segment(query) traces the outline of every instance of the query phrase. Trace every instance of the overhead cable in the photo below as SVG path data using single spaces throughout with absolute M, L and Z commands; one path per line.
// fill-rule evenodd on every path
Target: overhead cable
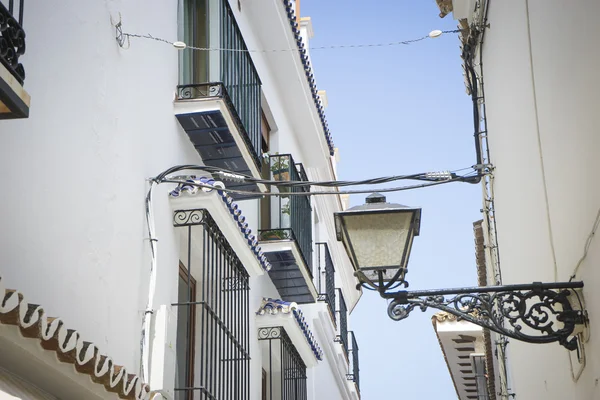
M 152 40 L 172 45 L 178 50 L 209 51 L 237 52 L 258 53 L 300 52 L 307 49 L 302 49 L 296 46 L 291 48 L 273 49 L 240 49 L 221 47 L 201 47 L 191 46 L 179 41 L 170 41 L 166 39 L 154 36 L 150 34 L 145 34 L 127 33 L 118 30 L 122 26 L 118 26 L 116 39 L 121 47 L 125 47 L 125 41 L 129 42 L 127 48 L 130 46 L 130 38 L 135 38 Z M 427 35 L 412 39 L 400 41 L 360 44 L 333 45 L 308 47 L 309 50 L 326 50 L 337 49 L 360 48 L 390 47 L 395 46 L 409 45 L 414 43 L 423 41 L 427 39 L 433 39 L 438 37 L 442 34 L 450 34 L 462 32 L 461 28 L 453 30 L 436 30 Z
M 210 173 L 218 176 L 220 180 L 245 183 L 262 184 L 268 186 L 282 187 L 286 188 L 301 187 L 339 187 L 369 185 L 376 185 L 393 182 L 401 180 L 416 180 L 432 182 L 447 181 L 459 181 L 468 182 L 474 177 L 473 173 L 477 172 L 473 167 L 452 171 L 427 172 L 405 175 L 398 175 L 350 181 L 346 180 L 342 181 L 286 181 L 261 179 L 255 178 L 249 175 L 241 174 L 224 169 L 210 166 L 194 165 L 180 165 L 169 168 L 151 180 L 157 182 L 164 182 L 167 178 L 171 180 L 184 181 L 187 175 L 172 175 L 179 172 L 198 170 Z M 472 170 L 469 174 L 459 175 L 456 173 L 468 169 Z

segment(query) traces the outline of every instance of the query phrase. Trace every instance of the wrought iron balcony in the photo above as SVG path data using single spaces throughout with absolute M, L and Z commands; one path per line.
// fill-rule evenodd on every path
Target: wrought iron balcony
M 355 383 L 358 392 L 360 393 L 359 370 L 359 349 L 354 332 L 349 330 L 349 332 L 351 339 L 351 346 L 350 351 L 351 355 L 350 362 L 350 372 L 347 376 L 347 378 Z
M 307 181 L 309 180 L 303 165 L 302 163 L 296 163 L 297 171 L 300 179 L 299 180 L 303 181 Z M 308 191 L 310 189 L 306 188 L 305 187 L 304 191 Z
M 285 193 L 295 193 L 310 190 L 306 188 L 279 188 L 280 195 L 271 198 L 271 204 L 270 227 L 263 226 L 259 233 L 259 239 L 262 248 L 273 268 L 269 273 L 283 300 L 299 303 L 310 303 L 315 301 L 317 297 L 317 292 L 313 282 L 312 265 L 312 209 L 309 196 L 289 195 Z M 299 171 L 299 165 L 295 163 L 290 154 L 270 156 L 270 166 L 272 179 L 282 181 L 298 181 L 303 180 Z
M 341 343 L 345 355 L 348 360 L 348 353 L 349 349 L 348 342 L 348 332 L 347 319 L 348 313 L 347 306 L 344 299 L 341 289 L 337 288 L 338 307 L 337 311 L 338 323 L 337 322 L 338 333 L 335 341 Z
M 185 10 L 192 16 L 184 18 L 185 41 L 190 45 L 205 47 L 215 47 L 232 49 L 240 51 L 204 52 L 182 52 L 180 66 L 181 84 L 177 87 L 176 116 L 206 165 L 218 167 L 259 178 L 260 174 L 262 148 L 261 121 L 261 82 L 236 21 L 227 0 L 220 0 L 217 12 L 208 13 L 205 9 L 208 5 L 206 0 L 186 1 Z M 228 188 L 259 192 L 257 185 L 229 183 Z M 240 194 L 232 196 L 236 198 L 241 198 Z
M 333 263 L 327 243 L 317 243 L 316 246 L 318 264 L 316 277 L 318 296 L 318 300 L 326 302 L 333 322 L 336 325 L 335 312 L 336 299 L 335 278 L 335 271 Z
M 14 0 L 0 2 L 0 119 L 26 118 L 29 114 L 29 107 L 30 97 L 23 88 L 23 84 L 25 79 L 25 71 L 23 66 L 19 61 L 20 56 L 25 53 L 25 32 L 23 28 L 24 4 L 24 0 L 19 0 L 17 7 Z

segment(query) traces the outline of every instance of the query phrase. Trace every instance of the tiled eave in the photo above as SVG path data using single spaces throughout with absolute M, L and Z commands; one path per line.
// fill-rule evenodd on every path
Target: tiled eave
M 322 102 L 317 88 L 313 71 L 307 53 L 307 49 L 303 41 L 295 12 L 295 8 L 290 0 L 283 0 L 283 1 L 291 28 L 298 48 L 298 54 L 304 68 L 307 81 L 309 85 L 314 103 L 322 125 L 323 130 L 329 149 L 330 155 L 334 157 L 335 149 L 331 133 L 330 132 L 324 110 L 323 102 Z
M 272 268 L 270 264 L 259 245 L 257 237 L 253 234 L 240 208 L 226 192 L 222 190 L 226 185 L 209 177 L 203 177 L 189 176 L 185 183 L 180 184 L 170 192 L 172 207 L 176 209 L 206 208 L 217 223 L 234 249 L 246 268 L 251 270 L 256 275 L 260 275 Z M 195 186 L 199 184 L 209 186 L 210 188 Z M 228 227 L 235 225 L 236 232 Z M 224 221 L 225 217 L 231 221 Z M 227 213 L 227 217 L 222 216 Z
M 443 312 L 438 312 L 431 317 L 432 324 L 438 340 L 438 343 L 442 352 L 446 366 L 451 377 L 454 388 L 458 399 L 460 399 L 460 393 L 457 386 L 452 374 L 452 370 L 445 350 L 442 342 L 437 330 L 437 324 L 441 322 L 445 322 L 447 320 L 456 321 L 457 317 L 451 314 Z
M 316 362 L 323 360 L 323 352 L 317 342 L 314 335 L 310 329 L 306 319 L 296 303 L 283 301 L 279 299 L 263 298 L 263 301 L 257 313 L 259 327 L 266 327 L 279 325 L 283 326 L 288 334 L 292 339 L 307 366 L 314 366 Z M 303 336 L 305 345 L 301 345 L 299 341 L 294 339 L 297 335 L 293 332 L 298 332 Z M 307 356 L 307 348 L 310 352 L 311 356 Z
M 73 373 L 89 376 L 93 383 L 101 385 L 109 392 L 114 393 L 123 399 L 142 400 L 148 400 L 158 398 L 142 380 L 137 375 L 128 373 L 125 367 L 118 365 L 110 358 L 100 352 L 99 348 L 92 343 L 84 340 L 77 331 L 66 326 L 62 319 L 47 316 L 44 310 L 40 305 L 28 303 L 22 293 L 5 288 L 0 276 L 0 326 L 12 326 L 18 329 L 20 336 L 25 340 L 34 340 L 39 342 L 41 346 L 40 351 L 54 352 L 61 362 L 72 364 L 74 368 Z

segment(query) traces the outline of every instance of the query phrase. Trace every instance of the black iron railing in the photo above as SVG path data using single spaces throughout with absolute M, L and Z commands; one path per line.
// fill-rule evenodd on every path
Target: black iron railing
M 248 132 L 244 123 L 238 114 L 237 109 L 229 95 L 225 84 L 221 82 L 206 82 L 208 83 L 177 85 L 177 100 L 187 100 L 214 97 L 223 99 L 231 112 L 232 117 L 239 132 L 256 165 L 260 167 L 260 159 L 259 155 L 261 150 L 260 145 L 260 138 L 256 141 Z
M 338 333 L 335 340 L 338 342 L 340 342 L 344 351 L 346 358 L 348 358 L 348 352 L 349 348 L 348 343 L 348 336 L 347 317 L 348 313 L 347 308 L 341 289 L 337 288 L 338 308 L 337 314 L 338 318 L 338 324 L 337 322 Z
M 25 33 L 23 26 L 24 0 L 18 1 L 18 10 L 15 8 L 15 0 L 8 0 L 8 9 L 6 6 L 7 1 L 0 2 L 0 61 L 17 80 L 19 83 L 23 84 L 25 77 L 25 71 L 23 66 L 19 61 L 19 57 L 24 54 L 26 49 L 25 42 Z M 18 12 L 18 19 L 14 18 Z
M 299 180 L 308 182 L 309 180 L 303 165 L 302 163 L 296 163 L 296 168 L 300 179 Z M 309 186 L 305 186 L 302 188 L 304 192 L 310 191 L 310 187 Z
M 205 399 L 246 400 L 250 399 L 249 278 L 248 273 L 208 212 L 203 209 L 175 211 L 173 223 L 176 229 L 185 229 L 186 253 L 185 259 L 181 260 L 187 272 L 187 282 L 198 282 L 195 290 L 189 289 L 183 301 L 179 300 L 173 306 L 190 308 L 188 323 L 195 324 L 193 328 L 178 329 L 177 348 L 187 349 L 179 357 L 187 358 L 185 364 L 178 359 L 178 366 L 185 366 L 185 371 L 178 371 L 184 379 L 178 378 L 175 390 L 177 400 Z M 195 241 L 199 246 L 191 244 Z
M 348 374 L 347 378 L 355 383 L 357 389 L 360 393 L 359 369 L 359 349 L 354 332 L 353 331 L 349 331 L 351 339 L 351 346 L 350 351 L 351 355 L 350 362 L 350 374 Z
M 236 22 L 228 0 L 220 0 L 221 28 L 220 47 L 238 51 L 220 51 L 220 79 L 224 84 L 232 102 L 252 144 L 256 154 L 257 167 L 260 168 L 261 142 L 261 82 L 239 28 Z
M 193 80 L 205 78 L 196 76 L 193 72 L 184 73 L 186 82 L 178 86 L 178 99 L 188 99 L 221 96 L 227 101 L 239 131 L 251 151 L 256 166 L 260 169 L 261 163 L 261 82 L 235 18 L 227 0 L 219 0 L 219 17 L 218 21 L 209 20 L 208 24 L 219 24 L 219 38 L 211 37 L 207 43 L 218 43 L 219 47 L 232 50 L 216 52 L 205 52 L 206 58 L 201 64 L 210 71 L 199 76 L 208 76 L 213 80 L 219 82 L 198 82 Z M 199 68 L 193 64 L 184 63 L 182 68 Z M 213 63 L 211 57 L 218 57 L 218 63 Z M 199 26 L 194 29 L 207 29 Z M 218 68 L 218 71 L 211 70 L 211 68 Z
M 258 329 L 258 339 L 261 341 L 268 341 L 263 351 L 266 351 L 269 359 L 264 361 L 263 367 L 267 373 L 267 381 L 263 388 L 262 398 L 269 400 L 305 400 L 308 398 L 307 393 L 307 382 L 306 367 L 301 357 L 294 346 L 283 327 L 267 327 Z
M 292 238 L 296 240 L 301 254 L 311 276 L 312 276 L 312 209 L 309 196 L 286 195 L 285 192 L 300 192 L 306 190 L 298 187 L 287 188 L 283 187 L 279 189 L 281 195 L 271 197 L 272 207 L 275 207 L 276 217 L 271 219 L 272 226 L 268 229 L 263 229 L 262 232 L 269 232 L 269 236 L 274 231 L 282 231 L 292 230 L 292 236 L 286 238 Z M 270 156 L 270 167 L 273 180 L 284 181 L 298 181 L 302 180 L 292 156 L 288 154 L 282 155 L 274 155 Z M 260 240 L 270 240 L 263 234 L 260 235 Z
M 327 243 L 317 243 L 316 245 L 318 264 L 316 278 L 317 282 L 318 298 L 319 301 L 325 301 L 327 304 L 334 323 L 335 325 L 335 307 L 336 301 L 335 278 L 335 271 L 332 259 L 328 247 Z

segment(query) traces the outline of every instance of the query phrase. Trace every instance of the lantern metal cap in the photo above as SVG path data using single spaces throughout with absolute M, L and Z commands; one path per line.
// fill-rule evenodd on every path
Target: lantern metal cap
M 374 203 L 385 203 L 386 201 L 386 197 L 383 195 L 379 193 L 373 193 L 366 197 L 366 202 L 367 204 Z
M 356 213 L 356 214 L 368 212 L 368 213 L 381 212 L 404 212 L 411 211 L 415 213 L 414 228 L 414 235 L 419 237 L 420 228 L 421 208 L 413 207 L 395 203 L 388 203 L 385 196 L 379 193 L 373 193 L 366 197 L 366 203 L 361 205 L 355 206 L 341 212 L 336 212 L 335 215 L 340 215 Z

